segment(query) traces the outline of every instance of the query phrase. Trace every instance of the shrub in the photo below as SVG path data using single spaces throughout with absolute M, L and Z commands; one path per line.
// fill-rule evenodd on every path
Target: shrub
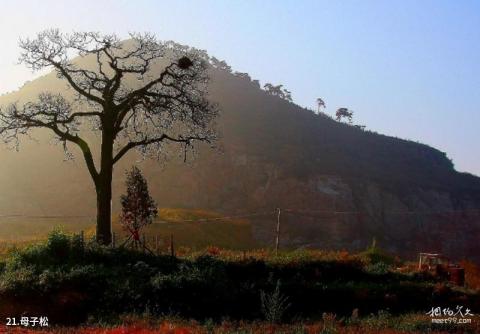
M 68 256 L 70 252 L 71 241 L 69 236 L 63 233 L 59 230 L 54 230 L 49 234 L 46 245 L 45 249 L 47 254 L 55 258 L 64 258 Z
M 371 263 L 364 269 L 353 255 L 306 251 L 281 254 L 276 258 L 270 257 L 267 251 L 250 252 L 246 254 L 220 251 L 218 255 L 213 256 L 202 252 L 183 258 L 167 256 L 156 256 L 122 248 L 111 248 L 90 244 L 82 245 L 80 240 L 54 232 L 46 243 L 18 250 L 10 254 L 0 273 L 0 305 L 14 294 L 32 297 L 22 299 L 22 303 L 32 300 L 59 315 L 70 311 L 75 307 L 84 319 L 88 315 L 104 319 L 112 319 L 123 313 L 142 314 L 146 312 L 153 315 L 172 314 L 199 320 L 211 319 L 216 322 L 224 318 L 252 320 L 264 317 L 270 323 L 280 322 L 287 312 L 303 318 L 319 319 L 324 312 L 345 316 L 350 314 L 352 307 L 356 307 L 364 314 L 388 308 L 392 313 L 423 310 L 438 302 L 456 303 L 462 298 L 462 305 L 474 309 L 473 304 L 478 296 L 466 291 L 435 289 L 433 284 L 411 274 L 388 272 L 388 265 L 383 262 Z
M 390 269 L 390 266 L 384 262 L 377 262 L 368 265 L 365 267 L 366 271 L 373 274 L 382 275 L 388 273 Z
M 385 265 L 392 266 L 397 262 L 397 259 L 393 256 L 389 254 L 385 251 L 377 247 L 375 240 L 374 240 L 371 246 L 364 251 L 365 252 L 360 253 L 360 256 L 365 259 L 367 263 L 371 264 L 384 263 Z
M 461 260 L 460 265 L 464 268 L 465 272 L 465 281 L 467 286 L 472 289 L 480 290 L 480 266 L 479 266 L 472 262 L 467 260 Z
M 337 329 L 336 328 L 337 326 L 336 315 L 332 313 L 323 313 L 322 317 L 323 323 L 323 328 L 321 332 L 323 334 L 332 334 L 337 333 Z
M 269 294 L 262 290 L 260 293 L 261 303 L 261 309 L 264 316 L 267 321 L 271 323 L 279 323 L 282 319 L 285 312 L 290 306 L 288 302 L 288 297 L 281 294 L 280 289 L 280 280 L 277 280 L 276 286 L 274 291 Z
M 5 270 L 0 277 L 0 292 L 16 292 L 20 294 L 28 293 L 37 286 L 37 277 L 34 266 L 25 266 L 27 267 L 16 268 L 12 270 Z

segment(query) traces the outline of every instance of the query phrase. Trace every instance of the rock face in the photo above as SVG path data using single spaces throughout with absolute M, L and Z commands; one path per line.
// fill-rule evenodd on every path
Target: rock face
M 405 256 L 413 257 L 420 251 L 442 252 L 453 257 L 480 260 L 480 178 L 457 172 L 445 154 L 425 145 L 381 135 L 336 122 L 325 115 L 317 115 L 296 105 L 267 94 L 247 78 L 212 69 L 211 98 L 219 104 L 221 116 L 218 122 L 220 137 L 217 150 L 199 146 L 195 160 L 185 164 L 175 157 L 165 164 L 148 161 L 139 162 L 135 154 L 128 155 L 116 166 L 114 176 L 114 200 L 123 190 L 123 171 L 136 162 L 148 178 L 152 194 L 160 205 L 212 209 L 228 214 L 263 213 L 251 218 L 256 238 L 267 245 L 271 245 L 276 221 L 275 208 L 281 208 L 282 246 L 356 250 L 365 248 L 375 237 L 380 246 Z M 94 189 L 79 154 L 76 162 L 63 162 L 62 147 L 49 146 L 46 133 L 39 133 L 40 143 L 23 142 L 18 153 L 1 148 L 0 183 L 0 214 L 75 215 L 95 215 Z M 0 105 L 17 100 L 21 102 L 33 99 L 42 90 L 65 92 L 65 86 L 51 74 L 27 84 L 17 92 L 0 97 Z M 114 210 L 118 208 L 118 201 L 114 201 Z M 99 140 L 91 136 L 92 143 Z
M 281 207 L 282 246 L 291 248 L 308 247 L 331 249 L 363 250 L 375 237 L 379 245 L 397 254 L 413 258 L 420 252 L 442 252 L 455 258 L 469 258 L 479 260 L 477 240 L 480 235 L 480 217 L 478 209 L 478 199 L 473 196 L 460 199 L 448 191 L 420 188 L 404 194 L 395 193 L 378 183 L 362 179 L 350 179 L 335 175 L 315 174 L 304 180 L 284 174 L 282 170 L 273 165 L 263 164 L 253 159 L 246 163 L 244 158 L 232 157 L 229 164 L 222 158 L 222 164 L 210 169 L 210 173 L 198 175 L 193 168 L 191 177 L 184 176 L 175 183 L 185 196 L 176 203 L 187 203 L 191 206 L 207 207 L 229 213 L 262 212 L 266 214 L 250 218 L 253 224 L 255 237 L 269 245 L 273 245 L 276 218 L 275 207 Z M 163 201 L 167 202 L 172 199 L 165 193 Z M 204 171 L 208 169 L 197 168 Z

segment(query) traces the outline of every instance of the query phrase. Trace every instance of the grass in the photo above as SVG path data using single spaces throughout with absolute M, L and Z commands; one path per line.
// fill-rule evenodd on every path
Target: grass
M 419 274 L 411 270 L 398 271 L 401 260 L 374 247 L 357 254 L 341 251 L 304 250 L 274 252 L 269 249 L 242 250 L 215 246 L 200 247 L 201 243 L 183 249 L 176 258 L 165 255 L 152 255 L 126 249 L 100 247 L 94 244 L 80 245 L 79 239 L 59 232 L 51 233 L 47 241 L 21 242 L 3 249 L 4 257 L 0 261 L 0 317 L 25 314 L 50 316 L 55 328 L 48 329 L 50 333 L 108 333 L 112 334 L 129 333 L 216 333 L 220 334 L 239 333 L 440 333 L 449 332 L 475 333 L 480 332 L 478 315 L 471 325 L 433 325 L 425 313 L 431 307 L 441 305 L 470 307 L 476 315 L 480 306 L 480 291 L 452 286 L 432 276 Z M 216 218 L 217 214 L 209 212 L 165 209 L 161 213 L 158 227 L 170 226 L 165 235 L 187 223 L 203 227 L 207 222 L 179 222 L 188 219 Z M 289 306 L 275 321 L 268 322 L 262 311 L 261 295 L 274 293 L 280 281 L 279 301 L 285 299 Z M 478 267 L 466 261 L 467 282 L 478 282 Z M 219 221 L 210 224 L 226 225 L 226 229 L 250 227 L 247 221 L 223 222 Z M 18 328 L 2 328 L 0 333 L 29 333 Z M 201 238 L 200 234 L 184 238 L 186 244 Z M 78 325 L 74 327 L 57 327 L 63 324 Z M 203 241 L 203 245 L 213 245 L 213 243 Z
M 0 217 L 0 243 L 21 243 L 47 239 L 46 238 L 49 232 L 56 228 L 60 228 L 68 233 L 79 232 L 83 230 L 91 229 L 93 225 L 93 218 L 84 218 L 80 217 L 76 218 L 50 217 L 20 217 L 12 216 L 10 217 Z
M 325 314 L 320 321 L 300 321 L 287 324 L 273 324 L 260 321 L 250 322 L 225 320 L 217 323 L 210 320 L 201 322 L 170 317 L 163 317 L 155 318 L 142 316 L 142 317 L 127 315 L 122 318 L 121 323 L 113 326 L 90 325 L 75 327 L 55 327 L 43 330 L 30 331 L 12 327 L 8 333 L 17 334 L 23 333 L 62 334 L 167 334 L 263 334 L 268 333 L 291 334 L 393 334 L 416 333 L 463 333 L 463 334 L 480 332 L 480 319 L 477 315 L 473 320 L 471 325 L 439 326 L 431 323 L 430 318 L 426 315 L 413 313 L 400 316 L 392 316 L 384 312 L 380 313 L 359 319 L 354 317 L 342 318 L 340 319 L 333 314 Z

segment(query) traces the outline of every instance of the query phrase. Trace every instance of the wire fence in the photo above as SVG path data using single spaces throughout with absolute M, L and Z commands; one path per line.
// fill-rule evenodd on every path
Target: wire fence
M 473 208 L 460 210 L 416 211 L 409 210 L 401 211 L 386 211 L 372 212 L 357 210 L 326 210 L 283 208 L 276 208 L 273 210 L 257 211 L 238 214 L 234 214 L 205 218 L 195 218 L 172 220 L 164 221 L 168 223 L 200 223 L 224 221 L 247 218 L 264 217 L 264 218 L 271 217 L 272 225 L 275 223 L 275 228 L 271 230 L 275 236 L 275 243 L 274 248 L 278 252 L 281 229 L 280 226 L 280 214 L 292 215 L 298 217 L 320 218 L 326 215 L 333 217 L 345 215 L 353 215 L 360 217 L 365 215 L 372 216 L 377 216 L 402 215 L 409 216 L 442 215 L 475 214 L 480 216 L 480 209 Z M 112 238 L 111 247 L 129 247 L 153 254 L 169 254 L 175 257 L 175 243 L 173 234 L 167 237 L 159 235 L 147 235 L 144 233 L 139 233 L 128 235 L 128 230 L 123 238 L 113 231 Z M 90 219 L 94 221 L 95 217 L 90 215 L 35 215 L 13 214 L 2 214 L 0 218 L 50 219 Z M 82 245 L 86 245 L 85 234 L 83 230 L 78 233 L 74 233 L 80 240 Z M 93 235 L 92 240 L 96 239 Z
M 384 211 L 374 212 L 362 210 L 323 210 L 301 209 L 281 208 L 282 213 L 297 214 L 316 214 L 345 215 L 370 215 L 372 216 L 380 214 L 389 215 L 431 215 L 454 214 L 480 214 L 480 209 L 441 210 L 433 211 L 416 211 L 412 210 L 398 211 Z M 206 218 L 185 219 L 173 220 L 168 220 L 168 222 L 205 222 L 236 219 L 241 218 L 246 218 L 258 216 L 273 215 L 277 215 L 277 207 L 274 210 L 228 215 L 218 217 Z M 95 216 L 89 215 L 35 215 L 13 214 L 0 214 L 0 218 L 19 218 L 42 219 L 77 219 L 82 218 L 91 219 L 95 219 Z

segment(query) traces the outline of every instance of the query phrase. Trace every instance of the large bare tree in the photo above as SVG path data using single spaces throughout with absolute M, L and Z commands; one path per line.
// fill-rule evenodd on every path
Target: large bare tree
M 166 143 L 179 144 L 185 151 L 196 141 L 211 142 L 216 138 L 213 123 L 219 111 L 207 99 L 207 71 L 208 57 L 205 52 L 169 42 L 160 42 L 151 34 L 132 34 L 128 40 L 122 42 L 116 35 L 104 35 L 92 32 L 64 34 L 56 30 L 48 30 L 38 34 L 35 39 L 20 40 L 21 53 L 20 61 L 35 71 L 50 68 L 55 70 L 59 78 L 64 79 L 75 94 L 73 99 L 57 93 L 45 92 L 39 95 L 38 100 L 21 105 L 14 103 L 0 110 L 0 135 L 5 143 L 18 145 L 20 136 L 30 134 L 33 129 L 41 128 L 49 130 L 57 140 L 61 142 L 67 153 L 69 145 L 76 145 L 81 151 L 96 190 L 97 200 L 97 241 L 103 244 L 111 243 L 111 208 L 113 167 L 129 150 L 136 149 L 146 156 L 163 157 Z M 96 147 L 84 136 L 85 130 L 97 131 L 101 140 L 100 147 Z M 91 152 L 100 152 L 98 157 Z

